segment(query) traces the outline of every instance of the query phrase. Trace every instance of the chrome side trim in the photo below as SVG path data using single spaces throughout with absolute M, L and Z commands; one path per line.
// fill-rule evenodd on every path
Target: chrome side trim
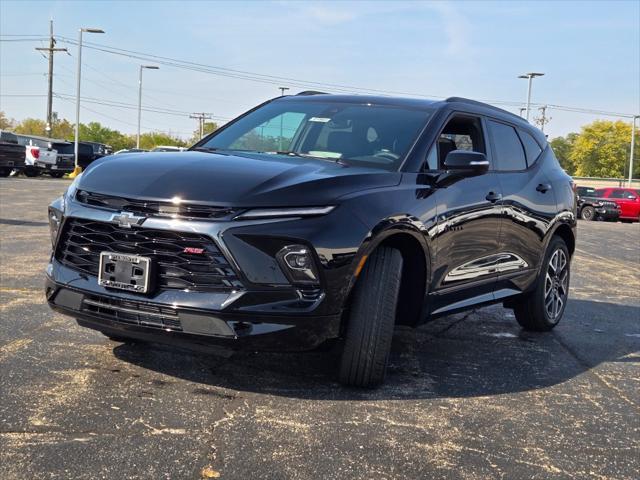
M 446 275 L 443 281 L 444 284 L 456 281 L 477 279 L 477 278 L 488 275 L 508 272 L 525 269 L 529 266 L 527 262 L 515 253 L 507 252 L 487 256 L 468 262 L 453 269 Z

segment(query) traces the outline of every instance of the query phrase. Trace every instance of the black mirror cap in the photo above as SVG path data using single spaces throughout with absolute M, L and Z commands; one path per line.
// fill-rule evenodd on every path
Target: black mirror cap
M 447 171 L 466 171 L 477 175 L 478 174 L 485 173 L 489 168 L 489 162 L 484 153 L 462 150 L 454 150 L 446 155 L 444 166 Z

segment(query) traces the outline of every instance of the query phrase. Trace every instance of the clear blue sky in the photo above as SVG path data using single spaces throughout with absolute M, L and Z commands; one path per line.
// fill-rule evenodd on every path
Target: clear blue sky
M 524 102 L 527 84 L 516 75 L 535 70 L 547 75 L 534 81 L 533 102 L 640 114 L 640 1 L 531 2 L 283 2 L 176 2 L 164 1 L 126 2 L 0 1 L 0 35 L 48 34 L 48 20 L 53 17 L 56 34 L 76 39 L 79 26 L 104 28 L 106 35 L 89 34 L 84 39 L 107 45 L 216 66 L 264 74 L 389 91 L 411 92 L 437 97 L 456 95 L 485 100 Z M 204 111 L 229 119 L 279 92 L 274 85 L 162 66 L 158 71 L 145 71 L 143 104 L 187 112 Z M 10 118 L 45 117 L 45 97 L 18 97 L 9 95 L 45 95 L 47 62 L 34 48 L 45 44 L 38 41 L 2 41 L 0 45 L 0 107 Z M 83 49 L 83 97 L 137 104 L 137 79 L 139 60 Z M 135 132 L 136 111 L 85 103 L 81 116 L 81 122 L 96 121 L 126 132 Z M 142 130 L 159 129 L 187 136 L 197 125 L 188 117 L 144 112 Z M 68 45 L 72 56 L 56 54 L 54 91 L 74 95 L 76 46 Z M 550 110 L 549 136 L 563 135 L 601 116 Z M 74 103 L 54 98 L 54 109 L 61 116 L 74 120 Z

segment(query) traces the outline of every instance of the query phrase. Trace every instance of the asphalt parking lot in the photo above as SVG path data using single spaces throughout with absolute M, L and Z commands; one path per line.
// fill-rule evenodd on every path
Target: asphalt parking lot
M 443 478 L 638 479 L 640 461 L 640 224 L 581 222 L 568 308 L 561 324 L 551 334 L 522 333 L 511 313 L 497 306 L 440 319 L 416 330 L 397 328 L 387 383 L 375 391 L 345 389 L 337 384 L 333 375 L 336 357 L 333 353 L 278 354 L 238 353 L 226 358 L 190 354 L 156 346 L 117 344 L 48 309 L 41 289 L 50 246 L 45 205 L 69 185 L 65 180 L 12 178 L 0 180 L 0 479 L 63 478 L 283 478 Z

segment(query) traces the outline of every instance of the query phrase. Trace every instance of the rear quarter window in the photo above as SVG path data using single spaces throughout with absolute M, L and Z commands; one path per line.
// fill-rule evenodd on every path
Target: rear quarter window
M 519 135 L 525 150 L 526 155 L 527 165 L 530 166 L 534 164 L 542 152 L 542 149 L 535 139 L 528 133 L 522 130 L 518 130 Z

